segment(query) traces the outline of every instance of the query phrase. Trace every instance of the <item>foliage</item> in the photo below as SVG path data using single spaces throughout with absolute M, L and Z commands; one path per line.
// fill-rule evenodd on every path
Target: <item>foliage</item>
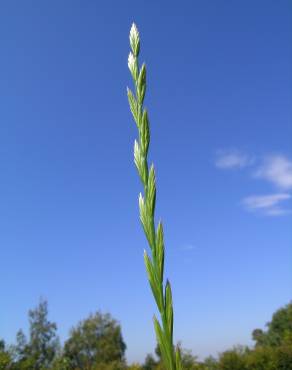
M 197 357 L 192 355 L 192 352 L 189 350 L 183 349 L 185 350 L 181 350 L 181 354 L 182 368 L 185 370 L 191 370 L 198 369 L 199 363 L 198 365 L 197 358 Z
M 217 361 L 214 357 L 210 356 L 206 358 L 204 362 L 205 370 L 218 370 L 218 365 Z
M 53 361 L 56 355 L 59 348 L 59 341 L 56 333 L 57 331 L 57 327 L 56 323 L 49 321 L 47 317 L 48 315 L 48 305 L 46 300 L 41 300 L 38 306 L 34 310 L 30 310 L 29 312 L 30 334 L 30 338 L 27 350 L 30 358 L 33 359 L 33 369 L 37 370 L 49 368 Z
M 11 367 L 20 370 L 41 370 L 50 369 L 55 358 L 56 358 L 59 348 L 59 341 L 56 333 L 57 331 L 57 326 L 55 323 L 48 321 L 48 305 L 46 300 L 41 300 L 36 308 L 29 311 L 29 339 L 28 341 L 22 330 L 18 330 L 16 338 L 16 345 L 12 347 L 12 351 L 13 363 Z
M 61 350 L 56 332 L 57 328 L 56 324 L 48 320 L 48 308 L 47 301 L 41 300 L 38 306 L 33 310 L 29 310 L 29 338 L 28 340 L 22 330 L 17 331 L 16 343 L 7 350 L 4 341 L 0 341 L 0 370 L 44 370 L 48 369 L 53 370 L 125 370 L 126 366 L 124 356 L 126 346 L 122 338 L 120 325 L 108 314 L 103 315 L 98 312 L 94 315 L 90 315 L 87 319 L 80 322 L 76 327 L 72 329 L 69 337 L 65 344 L 63 349 Z
M 248 370 L 276 370 L 275 365 L 275 352 L 273 348 L 269 347 L 259 347 L 254 350 L 249 352 L 246 357 L 246 365 Z
M 0 370 L 5 369 L 6 369 L 10 366 L 12 361 L 10 353 L 6 350 L 6 346 L 4 341 L 2 340 L 0 340 Z
M 266 333 L 258 329 L 258 334 L 266 335 L 266 338 L 275 338 L 277 332 L 278 338 L 277 346 L 274 342 L 269 341 L 258 343 L 253 349 L 248 347 L 238 346 L 228 350 L 220 354 L 218 360 L 211 356 L 206 358 L 204 362 L 198 362 L 196 356 L 192 356 L 192 352 L 181 348 L 181 356 L 182 366 L 184 370 L 292 370 L 292 331 L 290 315 L 291 303 L 275 312 L 270 323 L 267 324 L 268 329 Z M 152 355 L 147 355 L 143 366 L 143 370 L 165 370 L 161 360 L 161 353 L 158 345 L 155 349 L 155 353 L 158 358 L 157 362 Z M 255 330 L 252 334 L 254 338 Z
M 61 355 L 59 355 L 55 360 L 52 365 L 52 370 L 70 370 L 69 364 L 66 358 L 65 358 Z
M 218 369 L 221 370 L 247 370 L 246 364 L 244 356 L 245 355 L 244 351 L 241 347 L 239 348 L 235 348 L 224 352 L 220 354 L 218 364 Z
M 157 362 L 151 354 L 147 354 L 147 356 L 146 357 L 142 368 L 144 369 L 142 370 L 151 370 L 155 369 L 159 361 Z
M 147 355 L 143 365 L 135 364 L 127 366 L 125 362 L 124 355 L 126 346 L 122 338 L 120 325 L 108 314 L 97 313 L 80 322 L 76 327 L 72 329 L 70 335 L 63 348 L 59 348 L 56 331 L 57 325 L 48 320 L 48 307 L 46 301 L 42 301 L 34 310 L 29 311 L 30 324 L 28 340 L 21 329 L 17 333 L 15 345 L 6 346 L 4 341 L 0 339 L 0 370 L 92 370 L 166 370 L 158 344 L 155 349 L 156 358 L 152 355 Z M 278 343 L 266 341 L 257 344 L 253 349 L 237 346 L 220 354 L 218 359 L 211 357 L 206 358 L 204 362 L 199 362 L 188 349 L 180 349 L 182 366 L 184 370 L 292 370 L 292 331 L 290 317 L 291 303 L 275 312 L 270 323 L 267 324 L 268 330 L 262 333 L 267 337 L 275 338 L 275 331 L 278 335 Z M 54 358 L 45 354 L 54 352 Z M 49 352 L 47 348 L 53 348 Z
M 213 362 L 212 367 L 205 361 L 206 368 L 211 370 L 286 370 L 292 370 L 292 305 L 291 303 L 273 313 L 272 320 L 267 325 L 267 330 L 255 329 L 252 334 L 253 339 L 257 342 L 254 349 L 250 349 L 239 347 L 224 352 L 220 354 L 219 359 L 216 364 Z
M 130 365 L 127 367 L 127 370 L 143 370 L 143 367 L 138 363 L 134 363 Z
M 144 196 L 140 193 L 139 199 L 140 219 L 147 239 L 150 247 L 152 258 L 144 250 L 144 259 L 148 276 L 149 283 L 161 317 L 161 324 L 154 315 L 154 325 L 164 364 L 167 370 L 181 370 L 180 352 L 178 348 L 175 351 L 173 343 L 173 310 L 171 286 L 167 280 L 164 286 L 164 241 L 162 224 L 160 221 L 156 229 L 154 220 L 156 199 L 156 187 L 155 172 L 153 164 L 149 168 L 148 159 L 148 151 L 150 140 L 149 120 L 147 111 L 143 106 L 146 89 L 146 67 L 144 63 L 139 69 L 138 57 L 140 50 L 140 38 L 139 33 L 135 24 L 133 24 L 130 31 L 130 42 L 131 50 L 128 60 L 128 66 L 134 82 L 135 90 L 135 95 L 128 87 L 127 91 L 130 108 L 135 122 L 138 128 L 139 140 L 134 142 L 134 161 L 144 189 Z
M 22 330 L 21 329 L 17 332 L 16 337 L 16 344 L 14 348 L 14 358 L 18 363 L 23 362 L 24 362 L 29 355 L 29 349 L 26 337 Z
M 193 356 L 192 352 L 190 350 L 182 349 L 178 343 L 178 345 L 180 348 L 181 360 L 182 368 L 185 370 L 205 370 L 206 368 L 203 364 L 198 362 L 196 356 Z M 159 345 L 155 348 L 155 352 L 158 358 L 157 362 L 152 355 L 148 354 L 145 359 L 145 361 L 143 365 L 143 370 L 165 370 L 165 368 L 161 354 L 159 349 Z
M 120 325 L 108 314 L 104 315 L 98 312 L 79 323 L 76 327 L 72 329 L 69 337 L 64 346 L 64 357 L 67 361 L 70 369 L 80 368 L 83 369 L 100 369 L 111 364 L 111 368 L 117 370 L 124 365 L 124 355 L 126 347 L 122 337 Z
M 255 329 L 253 332 L 253 338 L 256 342 L 256 346 L 278 346 L 282 344 L 286 340 L 290 340 L 292 345 L 292 302 L 284 307 L 278 310 L 273 314 L 272 319 L 267 325 L 268 328 L 266 332 L 260 329 Z
M 275 357 L 276 369 L 279 370 L 292 370 L 292 343 L 287 341 L 287 343 L 283 343 L 282 345 L 275 349 Z

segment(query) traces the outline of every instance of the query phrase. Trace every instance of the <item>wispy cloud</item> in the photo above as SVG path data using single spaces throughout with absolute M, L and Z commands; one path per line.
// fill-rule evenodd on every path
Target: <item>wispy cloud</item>
M 236 150 L 222 151 L 222 150 L 217 152 L 217 154 L 215 162 L 216 167 L 222 169 L 231 169 L 242 168 L 250 165 L 253 163 L 253 159 L 247 155 L 240 152 Z
M 181 250 L 186 251 L 191 251 L 195 249 L 196 249 L 195 245 L 191 244 L 186 244 L 182 246 L 181 249 Z
M 269 156 L 265 158 L 263 165 L 259 167 L 259 168 L 255 173 L 255 177 L 262 178 L 271 182 L 277 186 L 282 189 L 292 189 L 292 161 L 288 159 L 282 155 L 272 155 L 274 156 Z
M 216 167 L 220 169 L 241 169 L 247 167 L 251 167 L 253 178 L 260 178 L 270 183 L 279 190 L 277 193 L 266 195 L 254 195 L 244 198 L 241 203 L 246 210 L 260 213 L 269 216 L 280 216 L 292 213 L 292 209 L 288 209 L 283 203 L 292 197 L 290 193 L 292 189 L 292 160 L 281 154 L 267 155 L 260 159 L 243 153 L 238 150 L 222 150 L 217 152 L 217 156 L 215 162 Z
M 284 215 L 291 214 L 291 209 L 287 209 L 276 207 L 268 209 L 267 209 L 265 214 L 269 216 L 280 216 Z
M 273 216 L 278 216 L 286 214 L 291 212 L 290 210 L 282 207 L 282 202 L 291 198 L 291 195 L 287 193 L 275 193 L 277 194 L 261 195 L 255 195 L 244 198 L 242 202 L 246 209 L 253 211 L 257 211 L 261 212 L 266 215 Z

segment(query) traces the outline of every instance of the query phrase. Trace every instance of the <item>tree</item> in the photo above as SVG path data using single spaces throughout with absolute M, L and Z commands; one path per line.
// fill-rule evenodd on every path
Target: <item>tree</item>
M 252 334 L 253 339 L 256 343 L 256 347 L 261 346 L 271 346 L 275 347 L 280 345 L 284 342 L 288 340 L 292 341 L 292 303 L 291 303 L 278 310 L 273 314 L 271 322 L 267 323 L 268 330 L 264 331 L 260 329 L 255 329 Z
M 46 300 L 40 300 L 39 305 L 34 309 L 29 311 L 29 339 L 28 341 L 22 330 L 17 331 L 16 344 L 13 349 L 14 357 L 14 368 L 23 370 L 27 369 L 32 370 L 41 370 L 50 368 L 59 349 L 59 341 L 56 333 L 57 329 L 56 324 L 48 320 L 48 304 Z
M 154 359 L 153 355 L 149 354 L 147 354 L 147 355 L 144 362 L 143 367 L 142 365 L 143 370 L 154 370 L 156 367 L 158 362 Z
M 69 370 L 70 368 L 67 359 L 60 355 L 61 356 L 56 357 L 53 363 L 52 364 L 51 369 L 54 370 Z
M 11 363 L 11 357 L 9 353 L 6 349 L 6 346 L 4 340 L 0 340 L 0 370 L 4 370 L 8 368 Z
M 127 367 L 127 370 L 143 370 L 143 369 L 140 364 L 136 363 L 134 363 L 130 365 Z
M 28 344 L 25 335 L 21 329 L 17 332 L 16 337 L 16 345 L 14 346 L 13 347 L 14 358 L 15 362 L 19 362 L 17 363 L 24 361 L 28 356 Z
M 261 347 L 257 347 L 253 350 L 249 351 L 246 357 L 246 362 L 248 370 L 277 370 L 277 367 L 275 367 L 275 352 L 274 348 L 270 347 L 263 347 L 259 346 Z
M 231 350 L 226 351 L 220 354 L 218 364 L 218 369 L 221 370 L 248 370 L 245 359 L 245 354 L 246 350 L 241 347 L 236 347 Z
M 285 343 L 283 344 L 279 347 L 275 349 L 275 357 L 276 367 L 274 367 L 278 370 L 292 370 L 292 347 L 291 342 L 289 343 Z
M 181 348 L 181 343 L 179 342 L 176 347 L 180 349 L 181 362 L 183 370 L 196 370 L 205 369 L 205 368 L 204 364 L 200 364 L 197 360 L 197 357 L 192 354 L 191 350 L 186 350 L 188 349 Z M 159 345 L 157 344 L 155 348 L 155 353 L 158 359 L 156 362 L 155 358 L 150 354 L 148 354 L 145 359 L 143 366 L 143 370 L 164 370 L 165 368 L 163 362 Z
M 193 370 L 198 369 L 198 365 L 199 365 L 197 361 L 197 357 L 192 354 L 191 350 L 182 349 L 181 352 L 181 356 L 182 368 L 185 370 Z
M 217 370 L 218 368 L 218 363 L 216 359 L 214 357 L 210 356 L 205 359 L 204 363 L 206 370 Z
M 70 369 L 90 369 L 101 368 L 106 364 L 110 364 L 115 363 L 116 368 L 122 364 L 124 364 L 124 357 L 126 346 L 122 337 L 120 325 L 108 314 L 102 314 L 98 312 L 79 323 L 76 327 L 71 330 L 69 339 L 65 342 L 64 349 L 64 356 L 68 361 Z
M 40 300 L 39 305 L 33 310 L 29 310 L 30 336 L 28 348 L 29 355 L 33 360 L 33 369 L 37 370 L 41 369 L 45 369 L 49 368 L 53 361 L 58 351 L 59 347 L 59 341 L 56 333 L 57 331 L 57 327 L 56 323 L 50 322 L 47 317 L 48 315 L 48 304 L 46 300 Z

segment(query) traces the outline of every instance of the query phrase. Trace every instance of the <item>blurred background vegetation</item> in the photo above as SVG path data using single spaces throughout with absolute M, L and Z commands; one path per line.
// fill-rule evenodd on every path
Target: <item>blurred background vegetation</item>
M 29 332 L 27 337 L 21 329 L 16 334 L 15 344 L 6 344 L 4 340 L 0 340 L 0 370 L 43 370 L 47 369 L 58 370 L 163 370 L 160 351 L 158 345 L 155 349 L 155 355 L 147 354 L 143 364 L 127 364 L 125 357 L 126 345 L 123 339 L 120 324 L 109 313 L 103 314 L 99 312 L 90 315 L 72 328 L 66 341 L 62 346 L 57 334 L 57 324 L 48 320 L 48 302 L 41 299 L 37 307 L 29 311 L 28 315 L 29 323 Z M 209 357 L 201 361 L 189 350 L 181 348 L 182 352 L 183 365 L 185 370 L 292 370 L 292 302 L 275 312 L 265 331 L 257 328 L 252 332 L 252 337 L 255 343 L 254 347 L 236 346 L 220 354 L 216 357 Z

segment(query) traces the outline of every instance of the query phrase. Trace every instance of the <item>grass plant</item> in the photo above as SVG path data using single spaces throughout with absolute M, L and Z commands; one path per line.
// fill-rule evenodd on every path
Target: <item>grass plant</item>
M 131 50 L 128 59 L 128 66 L 132 76 L 135 88 L 134 93 L 128 88 L 127 91 L 128 99 L 131 111 L 138 130 L 138 139 L 134 143 L 134 161 L 143 186 L 143 194 L 140 192 L 139 200 L 140 219 L 150 248 L 151 256 L 144 250 L 144 259 L 149 282 L 160 316 L 160 321 L 154 316 L 154 326 L 164 365 L 167 370 L 182 370 L 180 352 L 179 347 L 175 347 L 173 343 L 173 307 L 171 286 L 168 280 L 164 281 L 164 257 L 165 256 L 163 226 L 161 221 L 156 227 L 155 221 L 156 189 L 155 171 L 154 165 L 148 163 L 148 152 L 150 141 L 150 131 L 148 114 L 143 104 L 146 91 L 146 66 L 144 62 L 140 68 L 138 59 L 140 51 L 140 38 L 138 30 L 134 23 L 131 28 L 129 37 Z

